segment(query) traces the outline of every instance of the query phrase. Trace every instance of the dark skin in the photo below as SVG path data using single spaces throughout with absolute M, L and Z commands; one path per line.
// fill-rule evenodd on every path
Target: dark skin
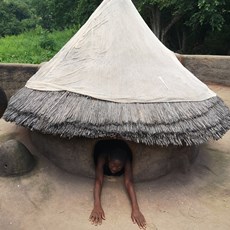
M 124 177 L 124 183 L 131 202 L 132 211 L 131 214 L 131 218 L 134 224 L 136 224 L 142 229 L 146 229 L 146 221 L 143 215 L 140 211 L 137 200 L 136 195 L 134 188 L 133 181 L 133 176 L 131 163 L 130 160 L 126 161 L 125 166 L 121 161 L 117 160 L 109 160 L 108 165 L 112 173 L 115 173 L 120 172 L 124 165 L 125 172 Z M 94 187 L 94 207 L 89 218 L 92 224 L 97 225 L 95 226 L 102 224 L 102 221 L 105 220 L 105 214 L 102 208 L 101 203 L 101 194 L 104 177 L 103 167 L 106 162 L 107 161 L 103 158 L 99 158 L 98 161 L 96 168 L 96 175 Z

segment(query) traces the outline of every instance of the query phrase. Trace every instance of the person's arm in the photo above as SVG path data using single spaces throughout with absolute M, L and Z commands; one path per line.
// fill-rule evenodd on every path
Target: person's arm
M 137 225 L 141 228 L 145 229 L 146 227 L 146 221 L 143 215 L 140 211 L 137 200 L 135 190 L 134 191 L 133 178 L 131 162 L 129 161 L 128 161 L 125 166 L 125 186 L 131 201 L 132 211 L 131 216 L 133 223 L 137 223 Z
M 101 205 L 101 193 L 103 182 L 104 175 L 103 174 L 103 166 L 105 162 L 105 160 L 101 158 L 99 158 L 98 161 L 98 163 L 96 167 L 96 176 L 94 186 L 94 207 L 89 218 L 90 221 L 95 225 L 101 224 L 103 219 L 105 220 L 105 215 Z

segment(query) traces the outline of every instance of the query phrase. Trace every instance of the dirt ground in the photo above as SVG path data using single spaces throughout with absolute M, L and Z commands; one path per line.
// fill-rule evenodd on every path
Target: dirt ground
M 102 193 L 102 203 L 106 218 L 102 225 L 96 227 L 90 224 L 88 220 L 93 204 L 93 180 L 69 174 L 60 169 L 55 166 L 39 153 L 34 148 L 30 143 L 25 129 L 13 125 L 0 120 L 0 143 L 11 138 L 16 138 L 22 141 L 36 157 L 38 162 L 34 170 L 29 174 L 19 177 L 0 178 L 0 230 L 84 230 L 105 229 L 115 230 L 119 229 L 123 230 L 138 229 L 138 227 L 132 223 L 130 216 L 130 203 L 124 188 L 122 178 L 106 178 Z M 202 147 L 198 158 L 187 174 L 183 174 L 176 170 L 168 175 L 160 178 L 154 181 L 139 183 L 135 184 L 140 207 L 147 220 L 147 229 L 152 230 L 230 230 L 230 131 L 219 142 L 210 142 Z M 230 106 L 230 87 L 226 87 L 217 85 L 209 85 L 211 89 L 215 91 Z

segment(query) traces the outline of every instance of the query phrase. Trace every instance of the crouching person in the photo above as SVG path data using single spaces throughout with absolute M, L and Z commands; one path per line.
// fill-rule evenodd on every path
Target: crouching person
M 131 216 L 133 223 L 135 223 L 141 228 L 146 229 L 146 222 L 144 217 L 139 208 L 134 187 L 133 183 L 132 162 L 132 155 L 131 151 L 126 143 L 118 140 L 106 140 L 98 142 L 95 148 L 95 153 L 94 158 L 96 170 L 96 175 L 94 187 L 94 207 L 89 218 L 92 223 L 96 225 L 101 224 L 104 219 L 105 221 L 105 214 L 102 207 L 101 202 L 101 192 L 103 183 L 104 175 L 113 176 L 120 176 L 124 174 L 124 180 L 125 186 L 131 202 L 132 210 Z

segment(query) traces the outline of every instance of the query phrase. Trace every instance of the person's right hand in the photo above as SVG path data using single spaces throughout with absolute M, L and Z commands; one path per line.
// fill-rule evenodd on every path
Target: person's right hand
M 102 220 L 105 220 L 105 215 L 103 210 L 102 207 L 94 207 L 94 209 L 93 209 L 89 218 L 89 221 L 96 226 L 99 224 L 100 225 L 102 224 Z
M 146 228 L 146 221 L 143 215 L 140 211 L 139 209 L 136 209 L 132 210 L 132 212 L 131 217 L 133 221 L 133 223 L 138 225 L 140 229 L 144 229 L 145 230 Z

